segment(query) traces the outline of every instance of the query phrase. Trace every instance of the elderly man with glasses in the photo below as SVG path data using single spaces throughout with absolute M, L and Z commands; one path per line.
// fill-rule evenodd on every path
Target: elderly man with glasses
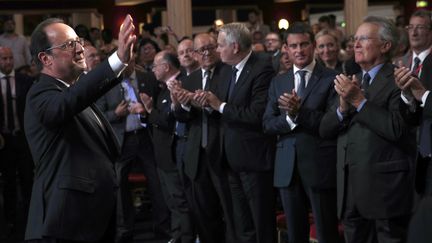
M 368 16 L 357 29 L 354 39 L 355 60 L 360 66 L 362 71 L 351 78 L 342 74 L 335 77 L 335 89 L 339 96 L 339 105 L 325 114 L 320 125 L 320 134 L 324 137 L 338 137 L 337 155 L 337 169 L 338 213 L 344 226 L 345 238 L 347 243 L 385 242 L 405 242 L 407 231 L 407 227 L 412 210 L 414 195 L 414 174 L 416 147 L 414 127 L 406 124 L 399 109 L 400 103 L 400 91 L 395 82 L 393 71 L 394 67 L 391 63 L 391 59 L 396 47 L 398 32 L 393 23 L 386 19 L 380 17 Z

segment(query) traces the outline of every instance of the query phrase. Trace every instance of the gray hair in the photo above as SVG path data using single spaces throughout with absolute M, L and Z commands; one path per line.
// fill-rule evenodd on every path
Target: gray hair
M 241 23 L 230 23 L 225 25 L 221 28 L 219 32 L 224 32 L 226 36 L 225 41 L 229 44 L 238 43 L 241 52 L 242 51 L 246 51 L 251 49 L 252 41 L 252 37 L 250 32 L 246 25 Z
M 383 17 L 373 16 L 367 16 L 363 21 L 363 23 L 368 23 L 373 24 L 378 26 L 379 28 L 378 34 L 379 34 L 381 40 L 387 41 L 391 43 L 391 45 L 390 50 L 386 53 L 384 54 L 386 58 L 387 61 L 391 59 L 394 55 L 396 53 L 399 41 L 399 35 L 400 35 L 398 30 L 394 23 L 390 20 Z

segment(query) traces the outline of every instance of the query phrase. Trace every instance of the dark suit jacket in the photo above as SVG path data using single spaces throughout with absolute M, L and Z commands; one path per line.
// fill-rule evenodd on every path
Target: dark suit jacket
M 24 129 L 24 113 L 26 98 L 27 93 L 34 81 L 31 77 L 15 72 L 15 78 L 14 76 L 15 82 L 16 99 L 17 109 L 17 114 L 20 125 L 20 130 L 23 131 Z M 3 127 L 4 118 L 3 111 L 3 99 L 1 91 L 0 94 L 0 128 Z
M 177 169 L 175 161 L 174 137 L 175 125 L 176 121 L 175 119 L 173 110 L 171 108 L 171 104 L 170 91 L 164 86 L 159 93 L 156 99 L 153 99 L 154 102 L 152 111 L 148 118 L 149 123 L 152 125 L 154 150 L 156 163 L 158 168 L 168 171 Z M 181 74 L 177 78 L 179 81 L 183 78 Z M 161 85 L 165 86 L 165 84 Z
M 32 87 L 28 93 L 25 114 L 25 130 L 35 164 L 35 176 L 25 238 L 28 240 L 48 237 L 79 241 L 98 241 L 106 230 L 115 209 L 116 193 L 117 186 L 113 164 L 119 153 L 119 148 L 117 140 L 109 123 L 93 102 L 116 84 L 115 75 L 106 60 L 92 71 L 80 77 L 76 83 L 68 88 L 63 84 L 51 76 L 41 74 L 39 80 Z M 103 124 L 102 128 L 96 121 L 89 106 Z
M 407 124 L 403 119 L 399 110 L 400 94 L 399 88 L 394 84 L 393 65 L 386 63 L 377 74 L 368 90 L 367 101 L 359 113 L 355 112 L 340 122 L 336 113 L 336 107 L 331 111 L 325 114 L 320 124 L 320 134 L 324 137 L 330 137 L 338 135 L 337 172 L 338 206 L 339 217 L 343 211 L 346 187 L 351 184 L 353 193 L 353 198 L 360 213 L 363 217 L 371 219 L 388 218 L 411 214 L 414 186 L 414 176 L 416 145 L 415 129 Z
M 294 170 L 294 164 L 297 163 L 298 172 L 305 186 L 319 188 L 332 188 L 336 187 L 336 139 L 322 139 L 319 135 L 319 128 L 320 122 L 325 112 L 329 110 L 335 99 L 335 92 L 333 82 L 336 74 L 335 72 L 316 63 L 314 70 L 306 88 L 304 96 L 301 102 L 301 107 L 296 122 L 299 125 L 292 131 L 287 121 L 285 113 L 278 108 L 278 98 L 284 93 L 290 93 L 294 88 L 294 75 L 292 67 L 287 73 L 275 77 L 270 85 L 269 94 L 269 99 L 264 116 L 264 131 L 269 134 L 278 135 L 275 163 L 274 185 L 277 187 L 286 187 L 290 184 Z
M 422 83 L 428 90 L 432 90 L 432 55 L 430 52 L 429 56 L 428 54 L 424 60 L 423 60 L 421 72 L 419 78 Z M 410 51 L 401 58 L 403 65 L 411 69 L 413 52 L 411 51 Z
M 258 57 L 255 53 L 252 53 L 239 76 L 232 93 L 232 98 L 225 106 L 221 116 L 222 126 L 222 144 L 229 165 L 233 170 L 238 172 L 245 171 L 253 172 L 266 171 L 273 171 L 274 141 L 274 137 L 264 134 L 262 128 L 262 119 L 267 101 L 269 86 L 274 73 L 271 60 Z M 228 96 L 229 82 L 231 78 L 231 69 L 229 69 L 222 74 L 222 78 L 219 83 L 217 96 L 223 101 L 228 101 Z
M 185 111 L 181 106 L 177 109 L 175 114 L 178 120 L 183 122 L 187 122 L 188 128 L 188 136 L 184 158 L 184 166 L 186 175 L 193 179 L 197 176 L 198 166 L 199 166 L 201 145 L 202 133 L 202 120 L 203 112 L 208 118 L 208 142 L 205 150 L 208 156 L 211 166 L 213 166 L 214 171 L 220 171 L 220 158 L 221 150 L 219 137 L 220 113 L 216 111 L 209 112 L 209 111 L 196 108 L 192 106 L 190 112 Z M 183 84 L 184 88 L 192 92 L 199 89 L 202 89 L 202 70 L 200 69 L 195 71 L 185 78 Z M 221 79 L 221 71 L 230 67 L 224 64 L 220 63 L 214 69 L 209 85 L 209 90 L 214 93 L 217 92 L 217 86 Z
M 115 115 L 115 110 L 118 105 L 124 98 L 124 91 L 120 83 L 119 83 L 98 100 L 97 103 L 98 106 L 104 114 L 112 126 L 121 144 L 123 144 L 123 140 L 126 126 L 126 117 L 119 117 Z M 138 92 L 144 92 L 148 94 L 153 97 L 156 97 L 157 93 L 159 90 L 158 83 L 153 74 L 136 70 L 136 80 L 138 88 L 136 95 L 139 102 L 140 100 Z M 144 122 L 146 120 L 141 120 Z

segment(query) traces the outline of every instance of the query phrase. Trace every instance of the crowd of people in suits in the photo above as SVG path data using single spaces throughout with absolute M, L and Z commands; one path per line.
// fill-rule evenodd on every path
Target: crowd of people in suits
M 50 18 L 40 23 L 33 32 L 29 49 L 38 72 L 37 80 L 14 70 L 15 52 L 0 42 L 0 138 L 1 171 L 4 182 L 4 213 L 11 231 L 16 217 L 16 178 L 18 174 L 27 224 L 24 241 L 37 243 L 72 242 L 132 242 L 135 214 L 128 176 L 137 162 L 142 168 L 151 202 L 154 234 L 170 242 L 194 243 L 277 242 L 275 213 L 278 206 L 284 211 L 287 227 L 286 242 L 309 243 L 310 222 L 309 215 L 313 216 L 318 241 L 322 243 L 427 242 L 431 239 L 428 222 L 432 222 L 431 101 L 431 69 L 432 20 L 430 11 L 418 10 L 412 14 L 403 30 L 384 17 L 367 16 L 351 37 L 346 39 L 342 52 L 342 33 L 332 25 L 330 17 L 319 19 L 328 25 L 318 30 L 302 22 L 293 23 L 282 35 L 256 21 L 256 11 L 250 14 L 248 23 L 228 23 L 209 33 L 201 33 L 180 40 L 175 50 L 160 45 L 157 39 L 136 36 L 132 17 L 127 14 L 119 30 L 118 38 L 112 48 L 102 48 L 77 28 L 73 29 L 60 19 Z M 410 48 L 400 56 L 400 36 L 403 31 L 407 34 Z M 263 43 L 264 52 L 255 48 L 257 43 Z M 343 227 L 343 235 L 337 230 L 340 223 Z M 3 163 L 5 157 L 11 163 Z

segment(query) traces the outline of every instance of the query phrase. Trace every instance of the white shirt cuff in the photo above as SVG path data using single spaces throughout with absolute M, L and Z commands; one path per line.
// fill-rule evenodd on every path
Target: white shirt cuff
M 421 99 L 422 102 L 421 107 L 424 107 L 425 104 L 428 96 L 430 92 L 428 89 L 423 95 Z
M 299 124 L 294 123 L 288 115 L 286 115 L 286 119 L 292 131 L 297 125 Z
M 191 110 L 191 106 L 189 106 L 181 104 L 182 109 L 188 112 L 192 111 Z
M 401 98 L 405 104 L 410 105 L 412 105 L 414 102 L 414 98 L 412 97 L 407 97 L 403 95 L 403 92 L 401 92 Z
M 120 75 L 128 65 L 129 64 L 122 63 L 122 62 L 118 56 L 116 51 L 115 53 L 112 54 L 108 59 L 109 64 L 111 68 L 116 75 L 116 77 L 119 77 Z
M 219 111 L 222 115 L 225 106 L 226 104 L 226 102 L 224 102 L 220 105 L 219 110 Z

